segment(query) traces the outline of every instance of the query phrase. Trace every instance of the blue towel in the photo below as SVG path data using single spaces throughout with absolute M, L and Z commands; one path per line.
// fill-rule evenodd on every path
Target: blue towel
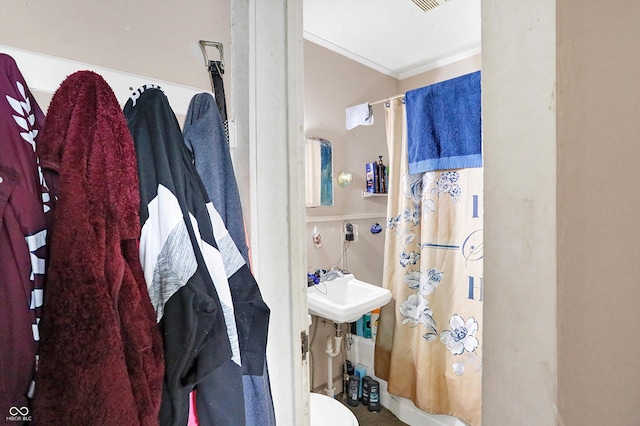
M 478 167 L 482 167 L 481 133 L 481 94 L 480 71 L 468 74 L 425 87 L 407 92 L 405 98 L 407 117 L 408 156 L 409 170 L 411 174 L 437 170 Z

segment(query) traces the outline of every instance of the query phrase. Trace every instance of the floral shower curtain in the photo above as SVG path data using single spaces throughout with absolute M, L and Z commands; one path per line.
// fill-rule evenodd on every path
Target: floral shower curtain
M 389 393 L 411 399 L 418 408 L 431 413 L 453 415 L 474 426 L 481 424 L 482 324 L 483 221 L 482 216 L 483 169 L 475 168 L 429 172 L 412 175 L 408 173 L 405 108 L 401 99 L 387 103 L 386 122 L 390 167 L 383 286 L 392 292 L 392 301 L 383 308 L 380 316 L 375 355 L 375 375 L 387 381 Z

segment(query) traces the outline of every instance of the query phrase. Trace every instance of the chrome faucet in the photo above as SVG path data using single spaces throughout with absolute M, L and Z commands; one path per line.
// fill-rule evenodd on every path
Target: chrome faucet
M 320 281 L 323 282 L 330 281 L 344 276 L 343 272 L 339 270 L 330 270 L 325 273 L 320 277 Z

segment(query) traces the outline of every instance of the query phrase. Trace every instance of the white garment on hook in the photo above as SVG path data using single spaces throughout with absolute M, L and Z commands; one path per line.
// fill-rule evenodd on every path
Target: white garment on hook
M 374 122 L 374 118 L 372 109 L 370 103 L 364 103 L 362 104 L 353 106 L 346 108 L 346 129 L 350 130 L 360 125 L 372 125 Z

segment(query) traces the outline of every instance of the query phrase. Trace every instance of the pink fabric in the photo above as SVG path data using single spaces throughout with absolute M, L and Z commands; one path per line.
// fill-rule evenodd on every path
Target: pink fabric
M 196 412 L 196 391 L 195 390 L 190 393 L 190 408 L 189 413 L 188 426 L 197 426 L 199 425 Z

